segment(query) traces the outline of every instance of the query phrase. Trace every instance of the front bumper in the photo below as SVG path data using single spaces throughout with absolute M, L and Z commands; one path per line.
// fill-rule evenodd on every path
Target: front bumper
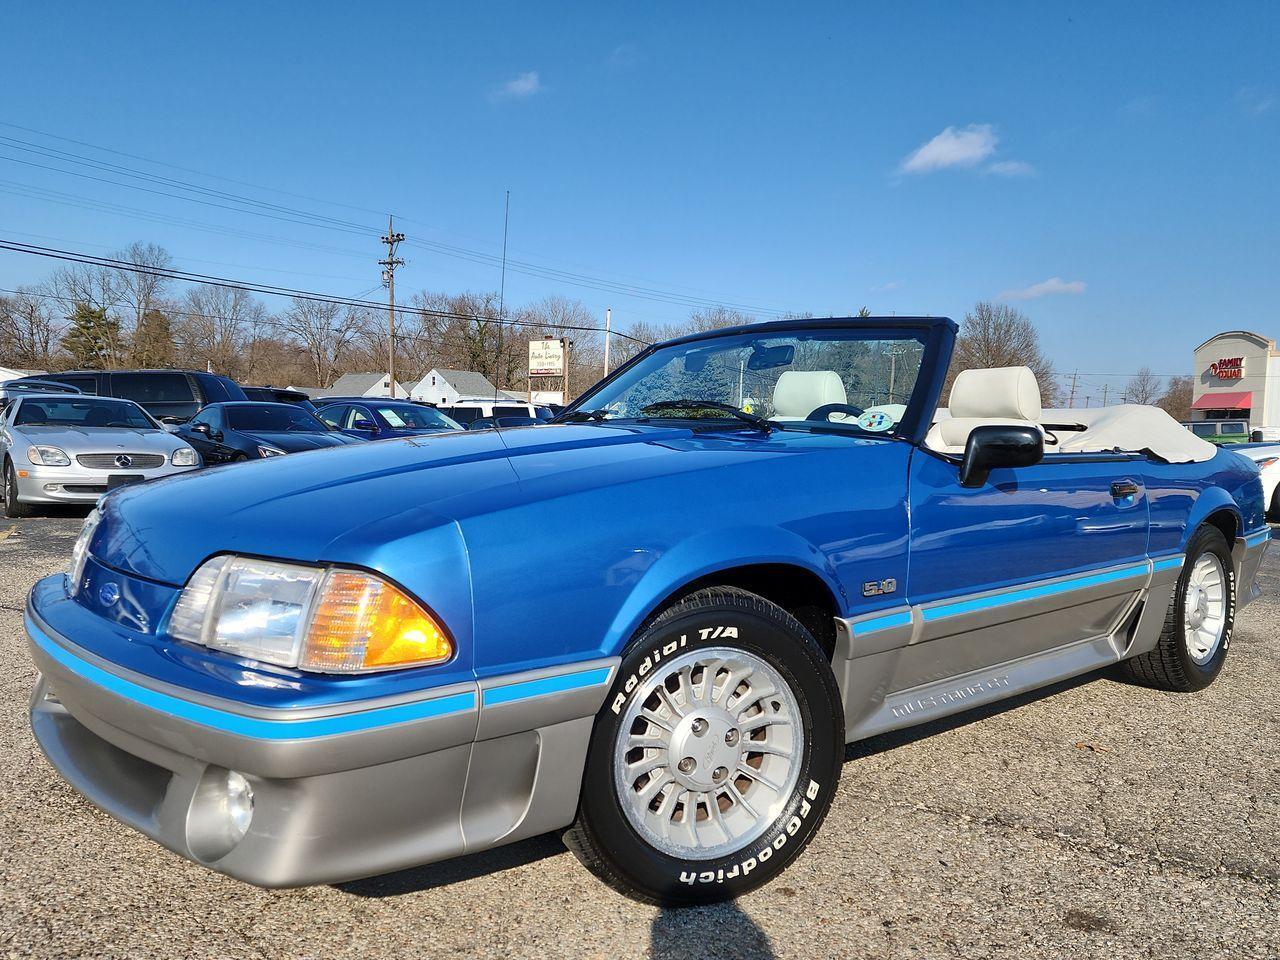
M 1269 528 L 1263 528 L 1237 539 L 1233 548 L 1233 558 L 1236 569 L 1236 605 L 1238 610 L 1259 596 L 1262 591 L 1256 577 L 1271 541 L 1271 532 Z
M 170 476 L 195 470 L 199 466 L 174 466 L 167 462 L 162 466 L 150 469 L 93 470 L 74 464 L 62 467 L 23 464 L 18 469 L 18 497 L 24 503 L 71 504 L 92 504 L 107 492 L 109 479 L 113 474 L 123 474 L 143 477 L 144 481 Z
M 193 861 L 260 886 L 282 887 L 345 881 L 445 859 L 563 827 L 574 817 L 590 731 L 617 669 L 617 657 L 473 682 L 375 701 L 293 710 L 256 708 L 195 694 L 122 669 L 59 637 L 28 604 L 25 620 L 31 654 L 40 672 L 31 702 L 31 728 L 48 759 L 77 790 L 109 814 Z M 243 839 L 232 840 L 222 788 L 228 770 L 245 776 L 253 790 L 253 815 Z

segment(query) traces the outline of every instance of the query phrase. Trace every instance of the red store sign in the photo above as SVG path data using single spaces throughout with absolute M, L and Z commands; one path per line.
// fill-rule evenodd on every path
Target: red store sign
M 1210 371 L 1216 378 L 1227 380 L 1238 380 L 1243 378 L 1243 356 L 1233 358 L 1224 358 L 1210 364 Z

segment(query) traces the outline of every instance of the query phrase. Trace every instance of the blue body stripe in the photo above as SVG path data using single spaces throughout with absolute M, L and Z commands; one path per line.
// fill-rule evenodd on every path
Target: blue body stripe
M 1160 571 L 1183 567 L 1184 557 L 1181 555 L 1174 556 L 1153 560 L 1153 570 Z
M 152 690 L 110 673 L 75 656 L 48 637 L 28 616 L 26 622 L 28 633 L 41 649 L 64 667 L 108 691 L 157 711 L 204 726 L 243 736 L 266 740 L 291 740 L 355 732 L 400 723 L 448 715 L 474 709 L 476 705 L 475 692 L 467 692 L 411 703 L 374 709 L 353 714 L 311 719 L 276 720 L 245 716 L 185 700 Z
M 512 702 L 583 688 L 602 685 L 608 681 L 611 671 L 610 666 L 590 670 L 513 683 L 483 690 L 483 701 L 486 706 Z
M 893 627 L 910 626 L 912 622 L 912 615 L 910 610 L 906 610 L 852 623 L 854 635 L 860 635 Z
M 1067 580 L 1015 589 L 994 595 L 946 603 L 938 606 L 922 608 L 922 614 L 925 621 L 935 620 L 1044 597 L 1145 574 L 1148 570 L 1148 565 L 1144 562 L 1111 571 L 1081 576 Z
M 1246 545 L 1249 547 L 1255 547 L 1265 542 L 1271 538 L 1271 532 L 1269 528 L 1247 535 L 1245 538 Z

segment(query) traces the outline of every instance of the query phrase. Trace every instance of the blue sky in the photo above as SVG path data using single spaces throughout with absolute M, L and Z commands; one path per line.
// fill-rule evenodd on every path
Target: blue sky
M 1146 363 L 1159 373 L 1190 371 L 1192 347 L 1216 331 L 1241 326 L 1280 336 L 1280 5 L 1264 3 L 621 4 L 223 4 L 7 4 L 0 121 L 315 199 L 308 200 L 207 179 L 3 126 L 0 134 L 366 225 L 367 235 L 260 218 L 29 166 L 50 161 L 0 141 L 0 236 L 100 253 L 140 238 L 163 244 L 189 269 L 350 295 L 376 285 L 380 211 L 394 211 L 409 237 L 492 255 L 501 250 L 503 191 L 511 190 L 511 257 L 584 276 L 775 309 L 962 315 L 977 299 L 1006 297 L 1034 318 L 1059 371 L 1081 370 L 1093 391 Z M 616 322 L 678 320 L 688 307 L 511 272 L 506 289 L 513 303 L 555 292 L 577 297 L 599 314 L 612 305 Z M 496 288 L 492 265 L 407 245 L 401 287 L 453 290 Z M 103 202 L 291 241 L 263 241 L 103 211 Z M 50 263 L 0 253 L 0 287 L 42 278 Z M 31 187 L 58 190 L 98 206 L 57 204 Z

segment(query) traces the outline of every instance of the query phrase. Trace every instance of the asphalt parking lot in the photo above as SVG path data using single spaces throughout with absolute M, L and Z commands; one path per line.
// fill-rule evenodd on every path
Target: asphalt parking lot
M 731 905 L 666 912 L 625 900 L 597 882 L 550 836 L 484 855 L 338 887 L 266 892 L 193 866 L 98 812 L 54 775 L 29 734 L 25 710 L 35 674 L 26 653 L 20 610 L 33 580 L 64 567 L 81 520 L 71 514 L 0 524 L 0 953 L 9 957 L 541 957 L 1052 957 L 1280 957 L 1280 714 L 1275 701 L 1280 679 L 1280 551 L 1274 548 L 1262 572 L 1263 597 L 1241 614 L 1223 677 L 1201 695 L 1166 695 L 1095 675 L 1018 701 L 851 747 L 834 807 L 808 852 L 775 883 Z

